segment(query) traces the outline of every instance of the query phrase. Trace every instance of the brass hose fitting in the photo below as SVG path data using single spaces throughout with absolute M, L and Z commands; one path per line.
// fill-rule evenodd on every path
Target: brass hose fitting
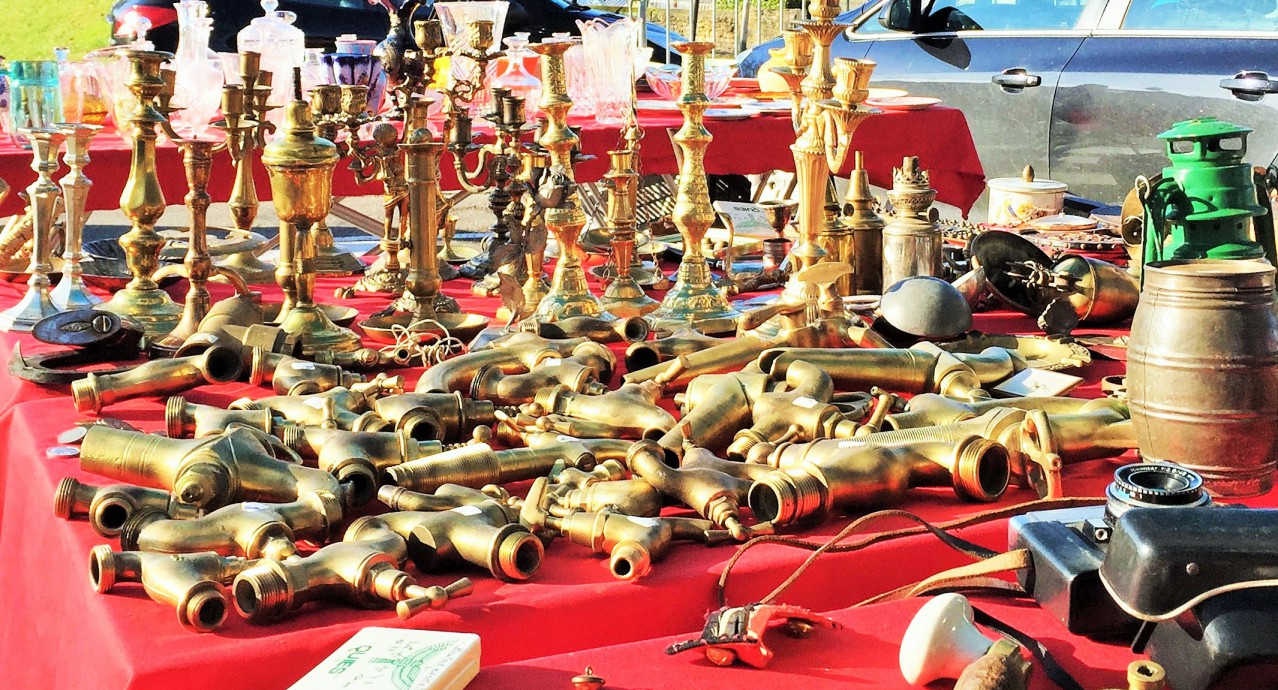
M 447 483 L 476 488 L 489 484 L 502 484 L 545 476 L 560 461 L 570 466 L 588 470 L 596 466 L 595 456 L 582 444 L 575 442 L 560 442 L 537 448 L 520 448 L 497 451 L 485 443 L 477 443 L 446 451 L 429 457 L 388 468 L 385 473 L 387 483 L 416 491 L 430 492 Z
M 420 378 L 414 390 L 419 393 L 464 391 L 469 389 L 475 374 L 481 367 L 492 366 L 511 372 L 531 370 L 542 359 L 549 357 L 564 357 L 570 355 L 577 346 L 586 343 L 585 339 L 556 341 L 547 339 L 531 333 L 518 333 L 499 343 L 494 343 L 491 349 L 467 353 L 442 362 L 427 369 Z
M 1087 412 L 1098 409 L 1109 408 L 1126 413 L 1126 405 L 1120 401 L 1107 398 L 1089 399 L 1062 397 L 1026 397 L 992 400 L 967 403 L 937 394 L 927 393 L 911 397 L 905 412 L 889 414 L 884 420 L 885 427 L 890 430 L 896 430 L 948 424 L 974 418 L 995 408 L 1012 408 L 1024 410 L 1042 410 L 1050 414 L 1073 414 Z
M 279 460 L 273 457 L 270 437 L 246 427 L 235 427 L 220 435 L 191 440 L 172 439 L 95 424 L 81 442 L 80 464 L 83 470 L 129 483 L 168 490 L 183 503 L 210 510 L 241 501 L 287 502 L 297 500 L 304 492 L 327 492 L 338 497 L 343 493 L 337 478 L 321 470 Z
M 240 557 L 225 557 L 212 552 L 176 555 L 139 552 L 114 552 L 107 544 L 93 547 L 90 556 L 90 582 L 97 593 L 108 593 L 120 582 L 139 582 L 152 600 L 175 607 L 179 623 L 192 632 L 211 632 L 222 625 L 228 613 L 227 591 L 225 584 L 229 583 L 250 564 Z
M 235 576 L 232 588 L 236 610 L 253 624 L 278 618 L 310 601 L 325 598 L 339 599 L 363 608 L 380 608 L 389 602 L 408 602 L 400 614 L 403 619 L 424 607 L 438 608 L 450 598 L 470 594 L 470 581 L 452 584 L 443 595 L 428 588 L 417 585 L 414 579 L 400 569 L 406 558 L 406 546 L 404 540 L 375 518 L 369 518 L 362 527 L 359 541 L 345 541 L 325 546 L 309 557 L 286 561 L 260 561 Z
M 597 343 L 614 343 L 619 342 L 636 343 L 646 340 L 652 328 L 646 320 L 639 316 L 606 320 L 589 316 L 576 316 L 554 322 L 547 322 L 530 318 L 521 322 L 520 327 L 521 332 L 531 332 L 543 337 L 553 339 L 584 338 Z
M 348 388 L 365 381 L 365 377 L 345 371 L 341 367 L 329 364 L 321 364 L 287 355 L 268 352 L 260 348 L 253 348 L 250 361 L 249 384 L 258 385 L 270 382 L 276 395 L 293 396 L 319 393 L 338 387 Z
M 335 428 L 351 431 L 381 431 L 390 429 L 389 424 L 371 411 L 369 400 L 363 395 L 344 387 L 337 387 L 324 392 L 298 396 L 270 396 L 255 400 L 247 398 L 236 400 L 229 405 L 230 409 L 247 410 L 267 409 L 296 425 Z
M 411 511 L 432 512 L 449 510 L 490 500 L 496 500 L 503 503 L 510 501 L 510 493 L 498 485 L 487 485 L 478 490 L 451 484 L 445 484 L 437 489 L 432 495 L 409 490 L 394 486 L 383 486 L 378 489 L 377 499 L 393 511 Z
M 295 501 L 284 503 L 238 503 L 221 508 L 196 519 L 186 520 L 167 519 L 159 510 L 142 511 L 133 515 L 121 531 L 121 546 L 124 550 L 163 553 L 193 553 L 211 551 L 226 556 L 241 556 L 246 558 L 280 560 L 297 555 L 296 540 L 306 540 L 321 544 L 333 541 L 338 537 L 343 515 L 341 501 L 332 494 L 307 492 Z
M 495 404 L 487 400 L 475 400 L 466 398 L 459 392 L 447 393 L 418 393 L 390 396 L 378 399 L 374 404 L 374 410 L 380 417 L 419 441 L 436 440 L 446 443 L 457 442 L 470 435 L 476 427 L 496 425 Z
M 360 506 L 372 501 L 389 468 L 440 453 L 444 447 L 437 441 L 419 441 L 402 432 L 359 432 L 313 427 L 286 426 L 280 430 L 280 437 L 285 446 L 308 458 L 315 458 L 319 469 L 334 475 L 346 488 L 347 498 L 352 506 Z
M 165 410 L 166 433 L 171 438 L 200 438 L 221 433 L 233 423 L 257 429 L 269 434 L 274 432 L 274 419 L 269 409 L 251 410 L 227 410 L 212 406 L 188 402 L 183 396 L 172 396 L 166 401 Z
M 101 487 L 84 484 L 73 478 L 67 477 L 61 480 L 56 488 L 54 502 L 54 515 L 64 519 L 75 519 L 86 516 L 94 530 L 101 536 L 112 537 L 118 535 L 128 519 L 140 511 L 151 509 L 158 510 L 169 517 L 181 520 L 193 519 L 202 513 L 198 508 L 178 502 L 166 491 L 141 487 L 128 484 L 115 484 Z
M 238 351 L 222 347 L 213 347 L 198 355 L 171 359 L 152 360 L 120 374 L 96 374 L 91 372 L 83 379 L 73 382 L 72 391 L 75 408 L 79 411 L 100 412 L 102 408 L 123 400 L 147 396 L 157 397 L 184 392 L 206 383 L 219 384 L 237 380 L 242 367 Z
M 623 514 L 639 517 L 659 515 L 664 502 L 662 493 L 642 478 L 614 481 L 589 483 L 579 488 L 567 488 L 557 487 L 553 494 L 554 503 L 563 508 L 565 513 L 574 510 L 596 512 L 610 507 Z M 552 507 L 551 512 L 556 512 Z
M 386 524 L 406 541 L 409 558 L 422 573 L 433 573 L 452 565 L 466 563 L 486 569 L 497 579 L 507 582 L 523 581 L 532 577 L 540 566 L 544 553 L 544 545 L 527 528 L 512 519 L 502 504 L 491 499 L 486 501 L 437 512 L 391 512 L 372 518 L 367 517 L 354 521 L 346 532 L 346 541 L 358 541 L 365 525 L 372 519 Z
M 634 475 L 648 482 L 663 495 L 687 506 L 719 527 L 728 530 L 736 540 L 742 541 L 749 537 L 750 532 L 740 521 L 739 505 L 749 490 L 750 484 L 731 475 L 704 468 L 676 469 L 666 464 L 666 452 L 662 447 L 651 441 L 638 441 L 630 451 L 627 464 Z
M 650 381 L 642 383 L 626 383 L 616 390 L 598 395 L 587 395 L 576 392 L 564 385 L 543 388 L 536 393 L 535 401 L 548 414 L 557 414 L 610 425 L 626 438 L 656 438 L 673 428 L 676 422 L 672 414 L 655 404 L 663 394 L 660 386 Z
M 666 337 L 648 341 L 635 342 L 626 349 L 624 359 L 628 372 L 637 372 L 673 359 L 680 355 L 689 354 L 726 342 L 726 338 L 717 338 L 704 335 L 690 328 L 684 327 L 674 331 Z
M 485 366 L 476 371 L 471 384 L 470 397 L 490 401 L 496 405 L 516 405 L 533 402 L 538 391 L 549 386 L 563 385 L 576 392 L 598 395 L 607 391 L 606 385 L 600 382 L 597 370 L 571 358 L 565 359 L 550 357 L 544 359 L 533 369 L 525 373 L 507 373 L 494 366 Z
M 973 436 L 955 442 L 921 442 L 900 446 L 867 446 L 859 440 L 822 440 L 805 444 L 783 445 L 774 452 L 777 465 L 787 468 L 776 470 L 753 484 L 749 491 L 748 502 L 756 518 L 782 526 L 809 519 L 822 519 L 837 511 L 861 510 L 902 501 L 910 488 L 926 486 L 951 486 L 961 498 L 985 502 L 997 500 L 1006 489 L 1009 479 L 1009 455 L 1000 444 Z

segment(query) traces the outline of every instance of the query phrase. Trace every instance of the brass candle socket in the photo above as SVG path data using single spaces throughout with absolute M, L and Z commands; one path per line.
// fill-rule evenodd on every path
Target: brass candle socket
M 132 228 L 119 239 L 133 280 L 99 308 L 131 318 L 143 325 L 147 338 L 156 339 L 170 332 L 178 323 L 182 310 L 153 279 L 164 240 L 154 228 L 166 208 L 156 169 L 156 151 L 157 127 L 166 120 L 152 104 L 165 85 L 160 73 L 162 63 L 173 58 L 171 53 L 130 50 L 124 53 L 130 63 L 130 75 L 126 84 L 138 103 L 128 118 L 134 130 L 132 159 L 128 179 L 121 197 L 121 211 L 131 220 Z
M 89 308 L 102 302 L 101 298 L 91 293 L 83 282 L 81 265 L 83 228 L 87 215 L 85 208 L 88 194 L 93 184 L 84 173 L 84 167 L 90 162 L 89 147 L 94 135 L 103 128 L 97 125 L 81 124 L 61 124 L 57 126 L 66 136 L 66 152 L 63 159 L 70 171 L 60 180 L 66 213 L 62 278 L 50 294 L 50 298 L 57 309 L 65 311 Z
M 24 130 L 24 134 L 32 141 L 33 157 L 32 169 L 37 173 L 37 178 L 27 190 L 31 203 L 33 222 L 33 246 L 27 292 L 17 304 L 0 313 L 0 331 L 30 332 L 38 321 L 60 312 L 51 295 L 51 284 L 48 274 L 51 270 L 52 230 L 56 202 L 60 189 L 50 178 L 58 169 L 57 155 L 66 135 L 64 131 L 52 129 Z
M 684 254 L 679 267 L 675 284 L 666 295 L 660 307 L 646 316 L 655 330 L 668 332 L 687 326 L 704 333 L 726 333 L 734 330 L 739 312 L 731 306 L 713 281 L 703 251 L 704 235 L 716 217 L 710 202 L 708 184 L 704 164 L 706 150 L 713 138 L 704 125 L 704 112 L 711 104 L 705 93 L 705 59 L 715 44 L 704 42 L 687 42 L 674 46 L 684 56 L 683 89 L 677 104 L 684 116 L 683 125 L 674 136 L 674 143 L 683 151 L 672 219 L 683 239 Z

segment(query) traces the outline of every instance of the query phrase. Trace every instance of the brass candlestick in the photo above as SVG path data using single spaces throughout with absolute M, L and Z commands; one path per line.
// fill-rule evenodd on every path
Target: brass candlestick
M 658 309 L 647 316 L 654 330 L 669 332 L 687 326 L 706 334 L 734 331 L 738 313 L 714 284 L 703 251 L 703 240 L 706 232 L 715 219 L 715 213 L 711 205 L 704 163 L 705 152 L 713 138 L 704 125 L 704 113 L 711 103 L 704 92 L 706 56 L 715 46 L 708 42 L 685 42 L 674 47 L 685 56 L 682 94 L 677 103 L 684 116 L 683 125 L 673 138 L 682 151 L 682 161 L 672 219 L 683 239 L 684 252 L 675 283 Z
M 398 147 L 399 134 L 393 125 L 381 122 L 372 129 L 372 141 L 364 143 L 357 141 L 353 135 L 349 142 L 351 161 L 350 167 L 358 184 L 376 180 L 382 182 L 384 219 L 382 237 L 379 243 L 381 254 L 373 266 L 353 286 L 353 291 L 398 294 L 404 293 L 406 273 L 399 260 L 406 228 L 408 207 L 408 187 L 405 177 L 402 155 Z
M 639 175 L 634 169 L 634 152 L 628 150 L 609 151 L 610 167 L 603 184 L 608 191 L 607 221 L 610 229 L 614 265 L 621 267 L 617 276 L 607 287 L 601 300 L 605 310 L 617 317 L 624 318 L 644 315 L 658 308 L 661 304 L 646 294 L 629 269 L 634 256 L 636 219 L 635 215 Z
M 152 103 L 165 85 L 160 73 L 162 63 L 173 58 L 171 53 L 152 51 L 129 50 L 124 53 L 130 63 L 130 75 L 126 84 L 138 101 L 129 118 L 134 130 L 132 158 L 128 179 L 120 199 L 121 210 L 131 221 L 133 227 L 118 240 L 126 255 L 126 262 L 133 277 L 126 287 L 116 292 L 112 298 L 98 308 L 131 318 L 142 325 L 146 336 L 153 340 L 168 333 L 177 323 L 182 310 L 153 280 L 164 240 L 155 230 L 155 225 L 165 210 L 165 203 L 156 170 L 156 128 L 165 120 Z
M 579 254 L 578 238 L 588 219 L 582 210 L 574 175 L 572 153 L 580 138 L 565 123 L 573 102 L 568 96 L 564 55 L 573 44 L 569 42 L 545 42 L 531 46 L 542 57 L 543 91 L 539 105 L 547 116 L 547 125 L 538 142 L 550 156 L 550 167 L 542 182 L 542 189 L 537 192 L 538 205 L 542 206 L 544 222 L 559 244 L 560 250 L 549 293 L 539 303 L 531 318 L 551 322 L 575 316 L 591 316 L 613 318 L 603 308 L 598 298 L 590 293 Z
M 650 263 L 643 262 L 638 253 L 639 235 L 636 221 L 636 233 L 631 246 L 630 263 L 627 272 L 632 279 L 641 286 L 646 288 L 667 289 L 671 284 L 656 262 Z M 644 135 L 637 121 L 637 114 L 632 110 L 629 116 L 629 122 L 625 128 L 622 137 L 625 143 L 622 149 L 632 152 L 632 162 L 637 163 L 640 159 L 640 142 Z M 610 283 L 618 274 L 620 269 L 616 262 L 615 247 L 609 261 L 590 270 L 595 277 L 606 283 Z M 637 188 L 634 197 L 631 201 L 632 215 L 637 211 Z
M 314 241 L 310 231 L 314 223 L 328 215 L 332 205 L 332 174 L 339 157 L 336 145 L 315 135 L 308 104 L 300 99 L 287 104 L 284 132 L 264 148 L 262 159 L 270 177 L 276 211 L 281 220 L 281 255 L 277 281 L 293 298 L 287 312 L 281 311 L 280 326 L 285 332 L 297 335 L 302 342 L 303 355 L 326 352 L 348 352 L 360 348 L 360 338 L 353 331 L 335 325 L 314 302 Z
M 56 202 L 60 189 L 50 178 L 58 169 L 57 155 L 66 135 L 63 131 L 52 129 L 24 129 L 20 131 L 32 141 L 33 159 L 32 169 L 37 173 L 37 179 L 26 189 L 31 201 L 34 224 L 33 245 L 27 294 L 18 303 L 0 314 L 0 330 L 28 332 L 42 319 L 58 313 L 60 309 L 52 302 L 50 286 L 52 227 Z
M 184 200 L 191 217 L 188 239 L 188 246 L 183 265 L 169 265 L 160 268 L 153 276 L 156 281 L 170 275 L 181 275 L 188 278 L 189 286 L 180 320 L 173 330 L 152 345 L 152 350 L 171 356 L 188 338 L 199 330 L 199 325 L 209 311 L 211 300 L 206 284 L 212 275 L 222 276 L 235 287 L 239 295 L 249 295 L 251 291 L 246 282 L 233 269 L 214 265 L 209 254 L 206 219 L 211 200 L 207 187 L 213 162 L 213 154 L 224 145 L 213 140 L 177 140 L 183 152 L 183 162 L 189 190 Z
M 317 222 L 312 231 L 316 247 L 315 268 L 316 275 L 354 275 L 363 273 L 365 269 L 363 261 L 353 253 L 339 250 L 326 218 Z M 320 137 L 337 143 L 337 138 L 341 125 L 334 118 L 341 114 L 341 86 L 336 84 L 317 85 L 311 92 L 311 110 L 317 132 Z M 343 150 L 339 144 L 339 153 Z
M 275 131 L 274 125 L 266 120 L 266 114 L 274 108 L 266 103 L 271 91 L 271 74 L 260 69 L 260 54 L 253 52 L 240 53 L 240 77 L 242 84 L 224 86 L 222 108 L 227 136 L 227 149 L 236 171 L 228 206 L 233 219 L 233 234 L 243 239 L 258 241 L 260 247 L 266 246 L 266 239 L 251 230 L 260 205 L 257 194 L 253 163 L 258 151 L 264 144 L 266 134 Z M 230 268 L 251 285 L 273 282 L 275 267 L 257 257 L 256 250 L 246 250 L 227 257 L 220 263 Z
M 60 181 L 66 210 L 66 218 L 64 235 L 63 276 L 50 295 L 57 309 L 68 311 L 88 308 L 101 302 L 101 298 L 91 293 L 83 282 L 81 265 L 83 228 L 86 217 L 85 206 L 92 183 L 82 170 L 90 162 L 89 151 L 90 142 L 102 126 L 83 124 L 61 124 L 57 127 L 66 135 L 66 151 L 62 161 L 67 164 L 69 171 Z

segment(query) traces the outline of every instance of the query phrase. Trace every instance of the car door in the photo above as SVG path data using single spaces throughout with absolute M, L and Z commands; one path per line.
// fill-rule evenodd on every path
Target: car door
M 1155 137 L 1175 122 L 1207 115 L 1256 129 L 1249 139 L 1249 161 L 1267 166 L 1278 153 L 1278 84 L 1267 75 L 1278 77 L 1278 4 L 1271 0 L 1111 0 L 1098 28 L 1068 64 L 1059 86 L 1052 122 L 1051 176 L 1069 184 L 1072 193 L 1110 203 L 1120 203 L 1138 175 L 1154 176 L 1168 163 L 1163 143 Z M 1241 72 L 1254 73 L 1234 79 Z
M 901 87 L 916 95 L 940 97 L 946 105 L 963 109 L 985 170 L 990 177 L 1015 175 L 1027 164 L 1034 165 L 1041 177 L 1048 174 L 1048 142 L 1053 95 L 1063 69 L 1100 17 L 1104 0 L 937 0 L 924 21 L 923 30 L 911 34 L 884 29 L 873 19 L 857 32 L 875 38 L 867 57 L 877 62 L 873 85 Z M 932 166 L 942 162 L 923 162 Z

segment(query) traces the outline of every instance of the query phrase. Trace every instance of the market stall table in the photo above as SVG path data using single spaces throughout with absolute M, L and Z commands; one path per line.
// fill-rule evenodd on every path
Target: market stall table
M 696 636 L 714 603 L 715 582 L 734 548 L 679 545 L 644 578 L 632 583 L 612 579 L 605 559 L 561 540 L 550 545 L 541 570 L 526 584 L 503 584 L 472 570 L 421 576 L 423 584 L 444 584 L 465 573 L 475 580 L 475 594 L 403 623 L 389 610 L 363 611 L 335 602 L 311 604 L 275 623 L 256 627 L 232 614 L 219 631 L 199 636 L 180 627 L 173 609 L 149 600 L 138 585 L 122 585 L 102 596 L 89 587 L 89 548 L 105 542 L 84 522 L 67 522 L 52 515 L 53 490 L 64 475 L 99 485 L 111 482 L 80 471 L 76 458 L 44 456 L 58 434 L 80 418 L 66 392 L 0 375 L 0 434 L 5 460 L 0 478 L 0 591 L 4 592 L 4 622 L 0 627 L 0 674 L 8 688 L 285 688 L 358 630 L 369 625 L 475 632 L 482 637 L 483 666 L 476 688 L 565 688 L 570 677 L 589 664 L 616 688 L 701 687 L 905 687 L 895 670 L 896 640 L 919 603 L 911 600 L 846 611 L 860 600 L 967 561 L 930 538 L 914 536 L 855 553 L 830 553 L 784 594 L 784 602 L 829 612 L 848 626 L 839 632 L 819 632 L 807 641 L 778 640 L 779 659 L 767 670 L 713 668 L 696 652 L 670 658 L 661 653 L 668 641 Z M 995 615 L 1045 641 L 1064 666 L 1090 687 L 1117 687 L 1130 654 L 1122 645 L 1099 645 L 1071 635 L 1030 602 L 989 604 Z M 735 572 L 728 595 L 732 605 L 755 601 L 784 579 L 808 554 L 804 550 L 764 547 L 749 553 Z M 917 490 L 904 508 L 937 522 L 982 512 L 991 506 L 960 502 L 949 489 Z M 1067 466 L 1063 480 L 1070 495 L 1099 495 L 1120 460 L 1102 460 Z M 163 400 L 131 400 L 103 412 L 152 432 L 163 428 Z M 241 383 L 191 391 L 190 401 L 223 406 L 244 395 L 263 396 L 269 391 Z M 1004 312 L 977 315 L 976 327 L 989 332 L 1036 332 L 1029 318 Z M 962 531 L 963 536 L 995 550 L 1007 548 L 1005 520 Z M 466 281 L 451 281 L 444 288 L 468 311 L 493 315 L 498 300 L 471 298 Z M 1098 396 L 1100 377 L 1123 372 L 1121 362 L 1097 360 L 1083 372 L 1088 382 L 1075 395 Z M 816 539 L 831 536 L 847 523 L 844 517 L 797 533 Z M 364 297 L 346 302 L 366 314 L 385 305 L 383 298 Z M 24 285 L 0 284 L 0 305 L 13 304 Z M 1016 488 L 1000 501 L 1004 506 L 1033 499 L 1031 492 Z M 6 353 L 17 343 L 35 346 L 29 337 L 4 334 L 0 339 Z M 317 295 L 349 281 L 320 279 Z M 227 287 L 214 285 L 215 299 L 228 295 Z M 187 288 L 180 282 L 169 289 L 179 298 Z M 411 385 L 421 370 L 402 371 Z M 277 290 L 266 288 L 266 299 L 278 298 Z M 1038 674 L 1035 688 L 1051 686 Z M 378 510 L 370 507 L 347 518 Z
M 984 190 L 984 174 L 963 113 L 955 108 L 936 107 L 927 110 L 886 112 L 867 119 L 853 136 L 852 148 L 863 152 L 872 183 L 890 188 L 892 166 L 900 166 L 903 156 L 918 156 L 925 168 L 931 169 L 931 181 L 940 201 L 968 210 Z M 707 129 L 716 137 L 705 160 L 708 174 L 760 174 L 775 170 L 793 171 L 793 159 L 789 147 L 795 137 L 789 117 L 757 116 L 741 120 L 707 121 Z M 92 162 L 84 171 L 94 184 L 87 203 L 88 210 L 116 210 L 127 178 L 132 148 L 111 129 L 96 136 L 90 151 Z M 675 174 L 677 170 L 673 149 L 665 129 L 681 126 L 681 114 L 643 111 L 639 120 L 647 132 L 641 147 L 642 172 L 649 174 Z M 619 127 L 598 125 L 592 118 L 577 118 L 568 122 L 582 126 L 581 149 L 597 156 L 575 167 L 578 181 L 596 181 L 607 171 L 608 158 L 602 153 L 619 147 Z M 34 179 L 31 154 L 4 138 L 0 139 L 0 176 L 14 191 L 0 206 L 0 216 L 21 212 L 23 204 L 16 194 Z M 157 146 L 157 167 L 166 201 L 177 206 L 188 189 L 179 149 L 168 143 Z M 235 173 L 228 154 L 216 154 L 208 190 L 215 202 L 228 199 Z M 339 197 L 382 194 L 381 184 L 359 185 L 345 162 L 336 168 L 333 193 Z M 271 196 L 266 172 L 258 161 L 255 168 L 259 197 L 265 201 Z M 458 189 L 450 158 L 442 166 L 443 189 Z M 439 132 L 439 122 L 432 121 L 432 130 Z

